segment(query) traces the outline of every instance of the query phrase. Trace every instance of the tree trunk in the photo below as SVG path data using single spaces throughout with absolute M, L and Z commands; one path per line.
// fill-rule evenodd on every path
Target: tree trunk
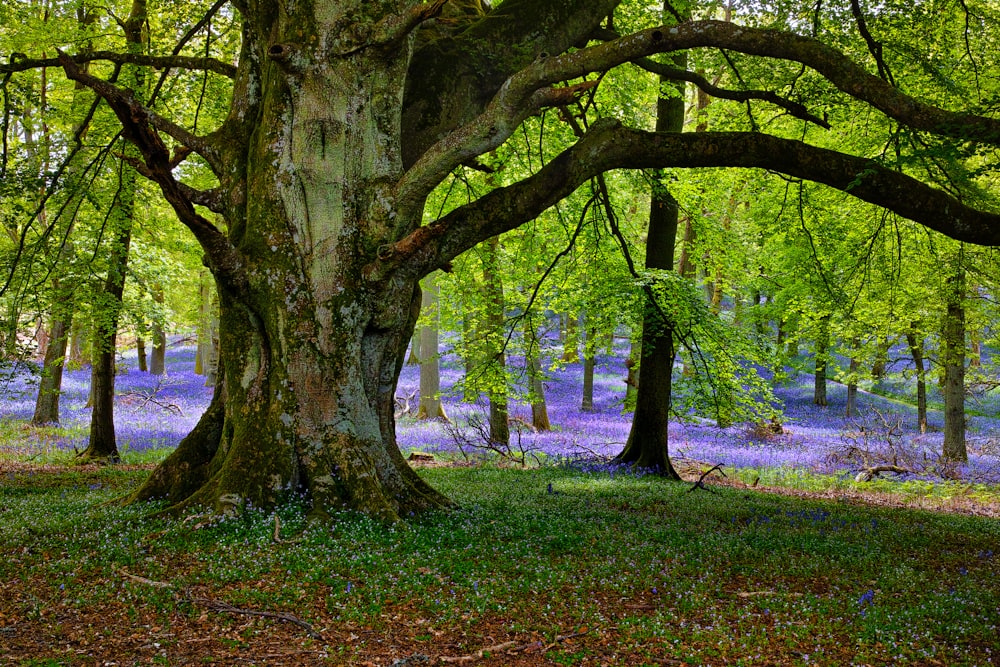
M 946 308 L 942 331 L 942 364 L 944 368 L 944 432 L 943 457 L 950 460 L 964 462 L 968 460 L 965 435 L 966 429 L 964 407 L 965 389 L 964 384 L 966 355 L 964 293 L 965 284 L 964 270 L 961 266 L 961 251 L 958 258 L 959 265 L 947 281 Z
M 539 431 L 551 431 L 551 423 L 548 415 L 540 356 L 539 341 L 533 318 L 529 311 L 524 318 L 525 363 L 528 381 L 529 397 L 532 415 L 532 426 Z
M 489 435 L 491 442 L 506 447 L 510 443 L 508 396 L 504 344 L 504 323 L 505 303 L 500 270 L 499 253 L 500 241 L 499 237 L 492 237 L 483 244 L 483 276 L 484 304 L 486 309 L 485 322 L 485 330 L 481 333 L 485 346 L 483 359 L 489 408 Z
M 429 322 L 420 328 L 419 338 L 420 350 L 420 373 L 419 377 L 420 397 L 417 419 L 447 419 L 440 396 L 439 339 L 439 290 L 433 273 L 425 279 L 422 294 L 421 310 Z
M 814 375 L 814 396 L 813 401 L 815 405 L 822 406 L 828 405 L 827 392 L 827 371 L 830 340 L 830 315 L 824 315 L 820 321 L 815 344 L 814 357 L 815 368 Z
M 138 370 L 141 372 L 148 372 L 149 368 L 147 360 L 146 340 L 141 336 L 137 336 L 136 341 L 137 360 Z
M 636 404 L 629 436 L 623 451 L 616 456 L 616 461 L 656 472 L 671 479 L 680 479 L 669 459 L 669 423 L 673 364 L 675 355 L 672 324 L 658 308 L 651 293 L 647 292 L 642 321 L 640 374 L 636 394 Z M 645 263 L 647 269 L 673 270 L 679 215 L 678 204 L 660 179 L 652 189 Z M 681 132 L 684 120 L 684 85 L 661 78 L 660 86 L 675 85 L 680 95 L 658 98 L 656 128 L 657 132 Z M 687 68 L 686 55 L 675 55 L 672 60 L 674 66 Z M 668 14 L 668 3 L 664 2 L 664 16 Z
M 579 350 L 579 330 L 578 317 L 569 313 L 560 316 L 563 322 L 562 332 L 563 336 L 563 350 L 562 361 L 566 363 L 576 363 L 580 361 Z
M 215 386 L 217 377 L 219 336 L 218 331 L 218 307 L 215 288 L 210 276 L 203 273 L 199 278 L 200 304 L 200 311 L 195 372 L 205 377 L 205 386 Z
M 927 425 L 926 371 L 924 361 L 924 343 L 923 336 L 919 333 L 918 322 L 913 322 L 906 334 L 907 341 L 914 364 L 916 375 L 916 399 L 918 428 L 921 433 L 926 433 Z
M 858 412 L 857 406 L 858 386 L 858 375 L 861 365 L 858 357 L 860 348 L 860 341 L 857 337 L 851 340 L 852 355 L 849 364 L 847 388 L 847 399 L 845 412 L 845 416 L 849 418 L 857 416 Z
M 153 299 L 160 307 L 160 312 L 153 322 L 152 327 L 152 340 L 153 346 L 150 358 L 150 373 L 154 375 L 165 375 L 166 336 L 162 319 L 164 300 L 164 295 L 161 287 L 156 287 L 153 291 Z
M 641 332 L 633 332 L 630 336 L 630 347 L 628 357 L 625 362 L 626 368 L 626 375 L 625 379 L 626 391 L 623 406 L 624 410 L 628 412 L 634 412 L 635 408 L 637 388 L 639 383 L 639 366 L 638 361 L 641 350 Z
M 450 503 L 409 468 L 396 445 L 394 403 L 397 380 L 420 308 L 419 274 L 401 270 L 385 278 L 369 276 L 367 269 L 384 246 L 420 224 L 420 210 L 406 217 L 395 209 L 394 187 L 402 175 L 399 109 L 410 55 L 406 38 L 377 48 L 352 48 L 349 44 L 399 5 L 381 1 L 351 4 L 351 30 L 345 30 L 339 3 L 298 3 L 260 6 L 245 14 L 246 32 L 231 126 L 246 130 L 227 144 L 240 148 L 227 155 L 227 174 L 238 180 L 222 184 L 235 192 L 245 183 L 251 195 L 227 205 L 228 240 L 239 262 L 206 231 L 209 261 L 217 280 L 220 302 L 220 378 L 213 401 L 199 425 L 135 495 L 136 499 L 170 496 L 177 508 L 200 504 L 235 512 L 245 505 L 271 506 L 288 493 L 308 493 L 312 515 L 321 519 L 346 507 L 389 521 Z M 331 50 L 329 57 L 309 59 L 299 49 L 299 43 Z
M 589 328 L 586 331 L 586 338 L 584 346 L 583 369 L 583 385 L 581 407 L 581 411 L 586 412 L 592 412 L 594 409 L 594 378 L 596 347 L 596 330 Z
M 100 302 L 95 308 L 96 314 L 94 328 L 95 361 L 91 374 L 92 412 L 88 447 L 79 456 L 85 460 L 92 459 L 116 462 L 120 459 L 116 441 L 114 421 L 114 384 L 117 343 L 117 332 L 126 278 L 138 175 L 125 159 L 119 165 L 119 186 L 108 217 L 109 226 L 113 231 L 107 274 Z M 142 53 L 147 16 L 146 0 L 133 0 L 130 13 L 123 25 L 129 52 Z M 124 71 L 124 88 L 140 92 L 143 88 L 143 70 L 127 67 Z M 129 143 L 124 153 L 131 159 L 138 159 L 140 153 Z
M 884 378 L 889 361 L 889 352 L 892 342 L 890 336 L 878 336 L 876 342 L 877 351 L 875 360 L 872 367 L 871 374 L 873 380 L 878 382 Z
M 45 353 L 34 414 L 30 423 L 37 425 L 60 422 L 59 408 L 63 370 L 73 316 L 73 301 L 66 295 L 64 290 L 61 290 L 59 281 L 54 280 L 53 285 L 56 298 L 53 307 L 50 328 L 50 340 Z

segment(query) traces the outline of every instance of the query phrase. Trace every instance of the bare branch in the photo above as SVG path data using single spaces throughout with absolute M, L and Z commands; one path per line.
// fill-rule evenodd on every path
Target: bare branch
M 782 97 L 771 91 L 755 90 L 731 90 L 722 88 L 714 84 L 700 74 L 658 63 L 648 58 L 642 58 L 634 61 L 636 65 L 647 71 L 671 80 L 678 80 L 690 82 L 709 95 L 721 99 L 743 102 L 751 100 L 758 100 L 767 102 L 783 109 L 796 118 L 815 124 L 826 129 L 830 129 L 830 124 L 825 120 L 809 112 L 805 106 Z
M 234 65 L 209 57 L 169 56 L 158 56 L 142 54 L 131 54 L 106 51 L 96 51 L 76 54 L 68 57 L 79 66 L 94 61 L 107 61 L 118 65 L 129 64 L 152 67 L 159 69 L 183 69 L 213 72 L 229 78 L 235 78 L 237 69 Z M 28 58 L 14 58 L 12 55 L 10 63 L 4 64 L 0 63 L 0 73 L 12 73 L 47 67 L 62 67 L 61 61 L 59 57 L 34 59 Z

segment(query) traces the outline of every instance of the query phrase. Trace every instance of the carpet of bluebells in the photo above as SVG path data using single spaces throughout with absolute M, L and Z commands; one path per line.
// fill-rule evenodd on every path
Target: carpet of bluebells
M 852 476 L 863 467 L 892 462 L 905 465 L 914 472 L 896 476 L 901 479 L 954 480 L 1000 485 L 1000 395 L 977 395 L 967 405 L 976 412 L 967 415 L 969 464 L 959 466 L 941 461 L 943 412 L 930 409 L 926 434 L 917 429 L 914 382 L 902 357 L 894 361 L 883 381 L 858 394 L 858 416 L 846 418 L 847 387 L 840 383 L 828 381 L 828 406 L 813 405 L 812 374 L 786 369 L 786 378 L 773 389 L 783 411 L 780 435 L 767 428 L 768 424 L 739 424 L 720 429 L 711 419 L 697 418 L 671 421 L 669 440 L 672 459 L 723 465 L 727 468 L 808 472 Z M 527 459 L 575 461 L 582 465 L 603 466 L 625 446 L 632 415 L 623 411 L 626 385 L 625 352 L 598 355 L 595 367 L 593 411 L 582 411 L 582 364 L 570 364 L 549 373 L 544 387 L 552 431 L 536 432 L 525 425 L 532 420 L 529 405 L 511 401 L 512 454 Z M 437 421 L 419 421 L 404 416 L 400 419 L 399 442 L 402 449 L 455 454 L 460 440 L 470 441 L 476 436 L 455 439 L 455 429 Z M 462 402 L 455 388 L 462 379 L 461 361 L 447 353 L 441 359 L 442 397 L 447 415 L 459 425 L 471 415 L 482 418 L 484 406 Z M 419 385 L 419 367 L 410 364 L 402 370 L 397 396 L 416 396 Z M 941 400 L 937 387 L 928 382 L 929 401 L 940 408 Z M 477 451 L 465 446 L 464 454 Z M 516 370 L 516 357 L 511 365 Z
M 801 372 L 786 368 L 786 380 L 776 384 L 774 392 L 784 408 L 780 434 L 756 424 L 738 424 L 721 429 L 705 417 L 670 423 L 671 454 L 674 459 L 724 465 L 726 469 L 786 471 L 851 475 L 869 465 L 894 462 L 912 471 L 898 477 L 933 481 L 949 479 L 1000 485 L 1000 390 L 978 394 L 968 400 L 968 465 L 956 466 L 940 461 L 942 416 L 936 384 L 927 382 L 931 408 L 927 433 L 918 432 L 912 398 L 916 391 L 903 354 L 899 352 L 884 379 L 858 394 L 859 417 L 845 418 L 846 386 L 831 381 L 828 386 L 829 406 L 813 405 L 811 379 L 805 359 Z M 623 410 L 626 371 L 624 349 L 598 355 L 595 370 L 593 411 L 581 411 L 582 364 L 562 364 L 548 371 L 544 389 L 553 430 L 539 433 L 530 428 L 530 407 L 516 397 L 525 395 L 517 380 L 518 358 L 511 356 L 510 367 L 515 379 L 510 407 L 512 430 L 509 455 L 526 462 L 572 461 L 577 465 L 604 465 L 625 446 L 632 416 Z M 212 390 L 195 371 L 195 348 L 180 341 L 168 347 L 167 375 L 155 376 L 138 370 L 134 351 L 120 356 L 116 386 L 116 429 L 119 448 L 124 455 L 174 447 L 194 426 L 209 401 Z M 26 425 L 33 412 L 38 378 L 24 366 L 0 373 L 0 420 L 8 434 L 0 444 L 5 453 L 29 457 L 85 449 L 90 413 L 86 406 L 90 375 L 88 368 L 67 370 L 64 377 L 60 427 L 30 430 Z M 462 402 L 459 389 L 463 366 L 456 355 L 448 351 L 441 358 L 442 398 L 451 422 L 415 419 L 420 367 L 405 364 L 396 394 L 410 409 L 398 418 L 398 439 L 403 452 L 420 451 L 446 458 L 478 458 L 486 455 L 478 434 L 466 426 L 470 417 L 483 419 L 485 404 Z M 16 439 L 10 436 L 12 426 L 19 430 Z

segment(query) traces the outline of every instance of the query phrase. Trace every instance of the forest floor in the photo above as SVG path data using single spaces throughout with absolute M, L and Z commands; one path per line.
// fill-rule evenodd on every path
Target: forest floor
M 473 664 L 516 665 L 1000 665 L 1000 456 L 1000 420 L 989 396 L 978 397 L 970 413 L 970 464 L 958 467 L 938 460 L 940 414 L 932 411 L 929 433 L 915 432 L 904 389 L 887 382 L 862 395 L 860 417 L 843 416 L 843 386 L 832 384 L 830 406 L 812 406 L 807 385 L 790 381 L 775 390 L 784 407 L 780 432 L 745 423 L 720 429 L 705 419 L 671 425 L 671 453 L 684 482 L 672 483 L 607 465 L 627 437 L 628 415 L 621 412 L 624 370 L 618 357 L 599 358 L 593 412 L 579 410 L 579 363 L 554 370 L 547 385 L 552 431 L 543 434 L 526 427 L 525 405 L 513 405 L 515 433 L 507 452 L 485 451 L 474 438 L 441 422 L 418 422 L 402 409 L 398 433 L 403 450 L 423 453 L 419 473 L 459 503 L 460 509 L 389 528 L 347 513 L 328 526 L 306 526 L 299 501 L 224 521 L 196 513 L 177 518 L 159 517 L 150 506 L 122 506 L 118 503 L 195 423 L 211 392 L 193 372 L 192 350 L 174 348 L 165 378 L 154 378 L 126 365 L 118 381 L 117 416 L 124 465 L 105 467 L 72 463 L 86 439 L 86 370 L 68 372 L 61 427 L 27 427 L 33 402 L 31 379 L 6 378 L 0 410 L 0 665 L 418 665 Z M 891 456 L 912 470 L 856 483 L 855 476 Z M 446 393 L 446 407 L 456 424 L 482 408 Z M 406 366 L 397 395 L 412 407 L 417 367 Z M 453 360 L 443 368 L 445 387 L 452 387 L 459 370 Z
M 421 469 L 431 482 L 460 502 L 461 510 L 418 520 L 402 531 L 347 514 L 325 527 L 306 526 L 295 504 L 222 522 L 198 513 L 172 520 L 150 515 L 149 507 L 122 507 L 112 502 L 140 482 L 146 470 L 93 467 L 17 466 L 4 463 L 0 533 L 7 557 L 0 564 L 0 665 L 252 664 L 257 665 L 658 665 L 844 665 L 849 664 L 1000 665 L 1000 593 L 994 584 L 1000 571 L 1000 524 L 993 518 L 870 505 L 855 498 L 815 499 L 712 483 L 693 491 L 694 483 L 551 468 L 439 467 Z

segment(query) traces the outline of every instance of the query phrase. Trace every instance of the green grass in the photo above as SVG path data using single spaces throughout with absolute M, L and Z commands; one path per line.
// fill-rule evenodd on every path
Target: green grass
M 689 492 L 690 485 L 649 478 L 582 474 L 555 468 L 516 470 L 488 468 L 425 468 L 420 474 L 462 505 L 457 511 L 421 516 L 401 526 L 385 526 L 349 512 L 335 517 L 333 526 L 307 526 L 294 499 L 274 512 L 252 511 L 224 521 L 152 517 L 150 505 L 123 507 L 109 502 L 137 484 L 146 473 L 108 469 L 32 475 L 17 473 L 0 480 L 0 541 L 7 556 L 0 563 L 6 601 L 0 603 L 0 625 L 47 627 L 53 607 L 108 620 L 90 629 L 98 639 L 133 628 L 171 625 L 176 636 L 163 650 L 186 650 L 180 630 L 205 612 L 177 591 L 195 591 L 239 607 L 293 613 L 322 631 L 325 643 L 308 639 L 305 647 L 327 657 L 327 664 L 361 663 L 378 654 L 386 665 L 410 655 L 459 655 L 511 638 L 538 641 L 547 664 L 654 664 L 664 660 L 695 664 L 919 664 L 988 665 L 1000 660 L 1000 522 L 993 519 L 794 498 L 732 488 Z M 218 649 L 252 655 L 257 625 L 239 632 L 246 619 L 219 620 L 229 632 Z M 54 639 L 50 651 L 13 664 L 41 664 L 68 655 Z M 162 589 L 128 578 L 123 572 L 172 585 Z M 279 517 L 282 543 L 274 542 L 275 514 Z M 392 647 L 374 641 L 375 636 L 392 637 Z M 558 642 L 556 636 L 580 632 L 580 637 Z

